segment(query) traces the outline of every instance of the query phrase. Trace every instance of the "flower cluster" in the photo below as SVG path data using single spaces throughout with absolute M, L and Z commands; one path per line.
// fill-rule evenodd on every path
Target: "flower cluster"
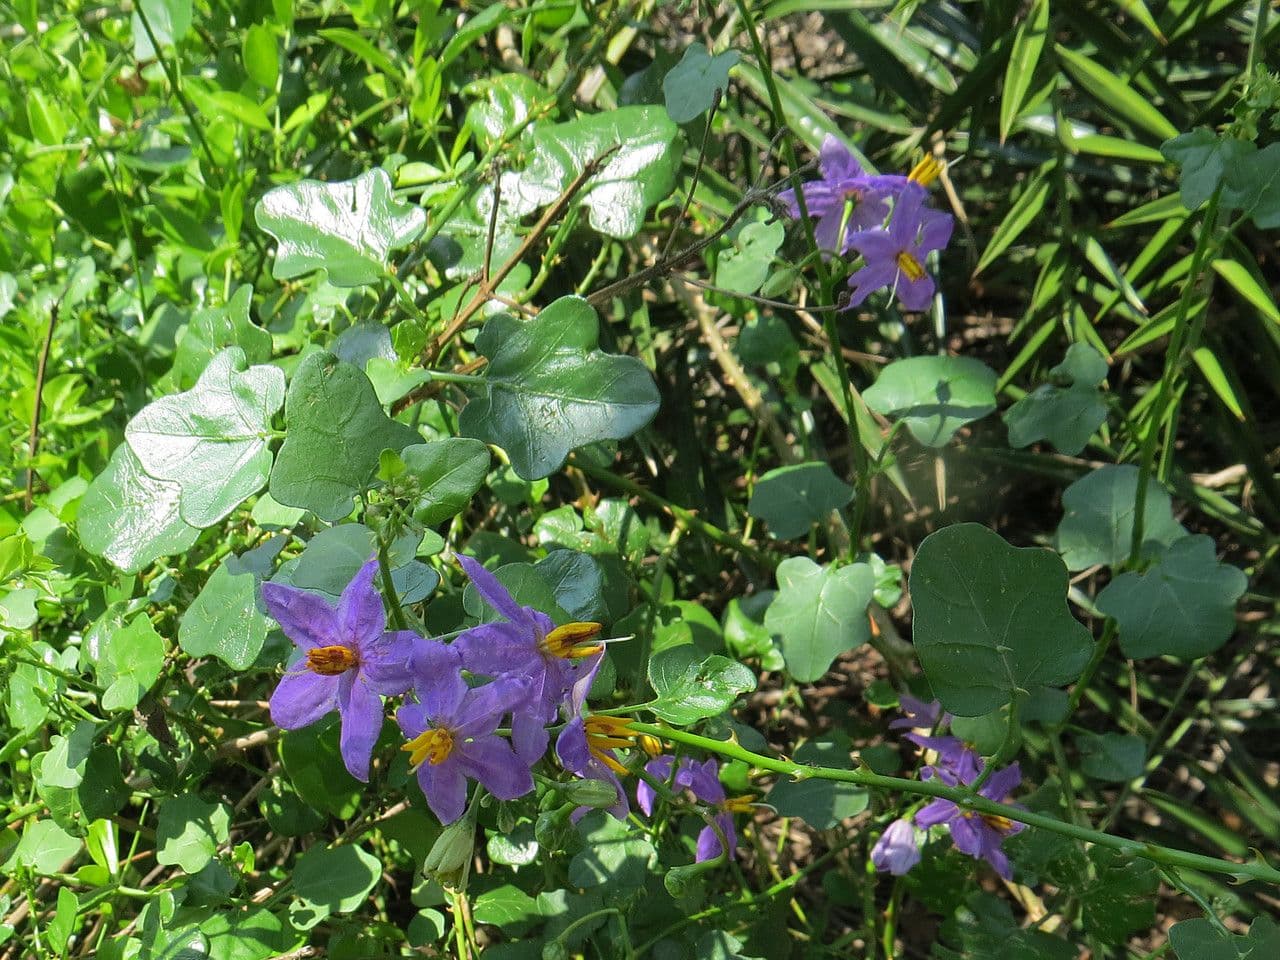
M 430 808 L 445 825 L 460 819 L 466 809 L 468 780 L 475 780 L 498 799 L 513 800 L 534 790 L 532 770 L 550 746 L 549 725 L 564 722 L 554 748 L 559 765 L 574 776 L 606 784 L 609 812 L 622 820 L 630 811 L 621 777 L 630 773 L 616 752 L 638 746 L 626 718 L 588 712 L 587 697 L 605 656 L 600 624 L 584 622 L 556 626 L 546 614 L 519 604 L 493 574 L 470 557 L 457 558 L 484 603 L 503 619 L 465 629 L 451 644 L 407 631 L 388 631 L 382 600 L 375 587 L 376 558 L 366 563 L 344 590 L 336 609 L 319 596 L 285 584 L 264 583 L 262 595 L 268 611 L 300 651 L 270 698 L 271 720 L 283 729 L 303 728 L 336 709 L 341 719 L 340 751 L 349 773 L 363 781 L 368 781 L 373 749 L 384 724 L 384 697 L 406 697 L 394 714 L 407 742 L 403 745 Z M 731 813 L 745 809 L 743 801 L 728 801 L 718 778 L 718 763 L 658 756 L 646 769 L 651 778 L 667 780 L 674 773 L 674 785 L 716 809 L 716 822 L 732 848 L 736 836 Z M 719 856 L 721 845 L 710 827 L 698 841 L 698 860 Z M 653 788 L 642 782 L 636 800 L 647 815 L 652 810 Z M 649 754 L 658 754 L 660 746 L 641 743 Z M 590 808 L 578 807 L 572 816 L 579 819 Z
M 895 820 L 882 834 L 872 851 L 872 862 L 878 870 L 901 876 L 921 861 L 917 828 L 924 830 L 945 825 L 956 849 L 970 856 L 986 860 L 1005 880 L 1011 877 L 1010 863 L 1002 848 L 1003 839 L 1023 830 L 1023 825 L 1002 817 L 969 810 L 948 799 L 936 798 L 910 816 Z M 955 736 L 936 734 L 937 727 L 950 723 L 950 716 L 943 713 L 938 702 L 927 704 L 905 695 L 900 701 L 906 717 L 892 722 L 890 728 L 910 728 L 903 737 L 932 754 L 932 761 L 921 770 L 925 779 L 937 779 L 948 786 L 967 786 L 978 783 L 976 795 L 1000 803 L 1006 803 L 1011 793 L 1022 782 L 1018 763 L 994 772 L 983 782 L 979 783 L 985 764 L 971 746 Z
M 926 206 L 927 187 L 942 170 L 940 162 L 928 156 L 906 176 L 868 174 L 848 149 L 833 136 L 826 137 L 819 156 L 820 179 L 803 184 L 799 197 L 794 189 L 778 194 L 792 216 L 800 217 L 804 211 L 814 222 L 814 238 L 824 255 L 858 252 L 863 265 L 849 277 L 850 295 L 847 307 L 860 306 L 876 289 L 891 288 L 904 308 L 913 311 L 925 310 L 933 294 L 935 285 L 924 264 L 929 253 L 946 247 L 953 228 L 953 217 Z

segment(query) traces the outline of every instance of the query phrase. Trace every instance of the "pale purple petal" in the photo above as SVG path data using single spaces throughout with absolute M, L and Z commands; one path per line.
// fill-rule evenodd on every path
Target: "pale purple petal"
M 836 211 L 821 217 L 814 225 L 814 234 L 815 244 L 818 250 L 827 253 L 842 253 L 842 247 L 841 228 L 844 224 L 843 211 Z M 847 234 L 847 224 L 845 230 Z
M 582 714 L 592 685 L 601 667 L 605 653 L 601 652 L 581 661 L 576 668 L 570 691 L 568 703 L 569 715 L 574 718 Z
M 708 759 L 702 763 L 686 758 L 681 761 L 681 769 L 677 772 L 676 783 L 691 790 L 699 800 L 715 805 L 726 800 L 726 793 L 719 779 L 719 765 L 715 759 Z
M 527 700 L 528 682 L 522 679 L 502 678 L 479 687 L 470 689 L 458 709 L 454 714 L 451 721 L 458 735 L 464 738 L 479 737 L 490 734 L 498 727 L 503 716 Z
M 960 815 L 960 810 L 955 803 L 949 800 L 938 798 L 927 804 L 914 815 L 914 820 L 917 825 L 925 829 L 945 823 Z
M 849 247 L 858 251 L 869 264 L 896 265 L 896 256 L 902 248 L 892 240 L 886 231 L 876 229 L 860 231 L 849 236 L 847 243 Z
M 405 735 L 406 739 L 413 739 L 425 732 L 432 725 L 429 711 L 425 705 L 416 703 L 407 703 L 398 708 L 395 714 L 395 719 Z
M 338 605 L 338 619 L 346 636 L 352 643 L 360 645 L 376 639 L 385 629 L 386 619 L 382 599 L 372 583 L 379 567 L 376 558 L 365 563 L 344 589 Z
M 1016 763 L 995 772 L 979 790 L 980 794 L 989 799 L 999 802 L 1004 800 L 1021 782 L 1020 764 Z
M 417 769 L 417 778 L 429 806 L 441 823 L 446 825 L 460 819 L 465 809 L 467 792 L 465 775 L 460 764 L 451 756 L 440 764 L 423 763 Z
M 696 845 L 695 862 L 704 862 L 718 857 L 721 851 L 721 846 L 719 838 L 711 826 L 707 825 L 699 832 Z
M 393 696 L 405 693 L 413 685 L 413 674 L 409 665 L 415 642 L 420 637 L 411 631 L 395 631 L 383 634 L 373 641 L 363 645 L 360 654 L 360 674 L 373 690 L 384 695 Z
M 580 715 L 570 720 L 562 730 L 556 742 L 556 753 L 559 761 L 565 770 L 580 775 L 587 769 L 592 760 L 588 746 L 584 720 Z
M 903 190 L 894 209 L 888 232 L 893 244 L 897 250 L 905 250 L 914 246 L 923 221 L 922 209 L 925 196 L 923 189 L 912 189 L 908 188 Z
M 952 818 L 948 823 L 948 828 L 954 845 L 960 852 L 973 856 L 978 856 L 983 846 L 982 830 L 987 829 L 985 823 L 975 816 L 962 814 Z
M 338 676 L 324 676 L 302 668 L 285 674 L 280 681 L 270 699 L 270 715 L 273 723 L 282 729 L 291 730 L 310 725 L 338 707 Z
M 457 559 L 485 603 L 513 623 L 522 623 L 527 621 L 526 608 L 521 607 L 495 576 L 475 560 L 459 553 Z
M 897 876 L 903 876 L 922 859 L 914 828 L 909 820 L 900 818 L 891 823 L 878 840 L 871 853 L 871 859 L 876 869 Z
M 849 179 L 862 176 L 865 172 L 856 157 L 835 135 L 826 135 L 820 149 L 819 166 L 823 179 L 828 180 Z
M 936 726 L 941 715 L 941 703 L 936 700 L 926 703 L 906 693 L 899 695 L 899 706 L 905 717 L 891 721 L 888 725 L 890 729 L 916 728 L 923 729 L 931 729 Z
M 895 263 L 880 263 L 867 265 L 850 276 L 848 281 L 851 291 L 848 307 L 854 307 L 860 305 L 875 291 L 888 287 L 893 283 L 897 272 Z
M 951 236 L 954 225 L 954 217 L 938 211 L 924 210 L 922 216 L 922 226 L 919 243 L 916 247 L 917 258 L 922 260 L 931 251 L 940 250 L 946 246 Z
M 446 720 L 450 720 L 458 710 L 468 690 L 466 682 L 461 675 L 461 662 L 457 651 L 452 647 L 433 639 L 415 638 L 410 658 L 410 666 L 418 699 L 427 706 L 430 717 Z
M 932 298 L 935 288 L 934 282 L 927 273 L 918 280 L 911 280 L 901 273 L 898 278 L 896 290 L 897 297 L 903 307 L 909 311 L 918 312 L 926 310 Z
M 645 766 L 645 772 L 655 780 L 665 782 L 670 778 L 673 758 L 664 754 L 649 761 Z M 644 779 L 638 779 L 636 790 L 637 804 L 647 817 L 652 815 L 656 792 L 650 784 Z
M 363 782 L 368 782 L 371 753 L 383 726 L 384 712 L 382 700 L 368 685 L 349 673 L 338 678 L 343 682 L 339 684 L 339 708 L 342 718 L 340 749 L 345 765 L 352 776 Z
M 871 193 L 865 193 L 856 203 L 848 221 L 848 227 L 850 231 L 863 232 L 881 228 L 889 212 L 889 207 L 883 198 Z
M 523 763 L 532 766 L 545 755 L 551 737 L 540 717 L 526 713 L 516 713 L 512 719 L 512 745 L 517 755 Z
M 491 734 L 478 737 L 455 747 L 459 766 L 467 775 L 477 780 L 495 796 L 503 800 L 512 800 L 534 790 L 534 782 L 528 765 L 522 763 L 506 739 Z
M 1009 861 L 1007 856 L 997 843 L 985 848 L 982 855 L 1001 877 L 1007 880 L 1012 879 L 1012 873 Z
M 305 650 L 328 645 L 351 645 L 344 640 L 336 611 L 321 596 L 285 584 L 268 582 L 262 585 L 263 600 L 269 614 L 296 645 Z
M 493 676 L 509 673 L 529 675 L 545 670 L 542 656 L 537 648 L 537 638 L 522 624 L 502 622 L 481 625 L 468 629 L 451 644 L 459 653 L 467 670 L 480 675 Z

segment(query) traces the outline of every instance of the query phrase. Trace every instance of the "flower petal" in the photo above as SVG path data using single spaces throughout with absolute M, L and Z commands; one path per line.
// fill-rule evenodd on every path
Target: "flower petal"
M 414 639 L 409 663 L 413 678 L 415 691 L 420 702 L 426 706 L 428 715 L 433 718 L 451 721 L 461 704 L 468 690 L 466 682 L 461 675 L 461 660 L 455 648 L 436 640 L 418 637 Z
M 1019 764 L 1015 762 L 1009 766 L 995 772 L 980 789 L 979 793 L 983 796 L 998 802 L 1003 801 L 1021 782 L 1022 778 Z
M 517 713 L 512 717 L 512 744 L 516 754 L 524 764 L 531 766 L 545 755 L 550 739 L 550 735 L 539 716 Z
M 954 227 L 954 217 L 939 211 L 925 210 L 922 213 L 922 224 L 919 241 L 916 251 L 917 258 L 923 260 L 927 253 L 944 248 L 949 241 Z
M 896 275 L 896 267 L 891 263 L 878 262 L 873 265 L 869 264 L 850 276 L 848 282 L 851 291 L 849 307 L 857 306 L 864 302 L 871 294 L 892 284 Z
M 935 286 L 931 277 L 927 273 L 918 280 L 912 280 L 900 274 L 898 278 L 896 292 L 897 298 L 905 309 L 909 311 L 919 312 L 927 309 L 934 294 Z
M 556 755 L 562 767 L 567 771 L 582 776 L 591 762 L 583 718 L 579 716 L 570 720 L 562 730 L 556 742 Z
M 959 808 L 953 801 L 938 798 L 927 804 L 914 815 L 914 822 L 919 826 L 925 829 L 945 823 L 961 815 Z
M 828 134 L 824 139 L 819 156 L 819 167 L 824 180 L 846 179 L 863 176 L 864 171 L 860 163 L 850 150 L 836 136 Z
M 887 231 L 879 229 L 857 231 L 848 237 L 847 246 L 859 252 L 869 265 L 896 265 L 896 255 L 902 249 L 889 235 Z
M 364 645 L 361 650 L 360 674 L 375 692 L 389 696 L 401 695 L 413 685 L 413 674 L 410 668 L 410 661 L 416 640 L 423 639 L 411 631 L 395 631 L 381 634 L 377 639 Z
M 985 824 L 978 817 L 961 815 L 954 818 L 948 822 L 948 827 L 953 843 L 958 850 L 972 856 L 978 856 L 983 846 L 982 830 L 987 829 Z
M 275 725 L 286 730 L 296 729 L 310 725 L 338 707 L 338 677 L 320 675 L 305 669 L 299 669 L 284 675 L 270 698 L 270 716 Z
M 296 645 L 305 650 L 320 646 L 337 645 L 348 645 L 343 639 L 336 611 L 320 596 L 283 583 L 265 582 L 262 586 L 262 595 L 268 613 Z
M 477 561 L 462 554 L 456 554 L 457 559 L 485 603 L 513 623 L 527 622 L 526 608 L 521 607 L 497 578 Z
M 470 689 L 452 718 L 458 734 L 463 737 L 479 737 L 491 734 L 500 724 L 502 717 L 527 700 L 528 682 L 521 678 L 500 678 L 482 686 Z
M 441 823 L 446 825 L 459 819 L 465 810 L 466 800 L 466 777 L 459 763 L 451 757 L 438 765 L 423 763 L 417 769 L 417 778 L 429 806 Z
M 385 629 L 386 617 L 382 599 L 372 583 L 379 567 L 375 557 L 364 564 L 344 589 L 338 605 L 338 619 L 345 634 L 351 642 L 363 648 L 365 643 L 375 640 Z
M 654 779 L 665 782 L 670 778 L 673 758 L 664 754 L 651 760 L 644 767 L 645 772 Z M 636 794 L 637 804 L 646 816 L 652 815 L 656 791 L 645 779 L 639 779 L 636 788 Z
M 382 699 L 356 675 L 344 675 L 339 678 L 339 708 L 342 718 L 340 749 L 345 765 L 352 776 L 363 782 L 368 782 L 370 762 L 373 749 L 382 729 L 384 714 Z
M 479 675 L 492 676 L 513 673 L 529 676 L 545 671 L 543 658 L 537 648 L 537 638 L 521 624 L 502 622 L 481 625 L 468 629 L 451 644 L 458 652 L 466 669 Z
M 477 780 L 495 796 L 503 800 L 512 800 L 531 792 L 535 787 L 529 767 L 520 761 L 509 742 L 504 738 L 490 734 L 467 742 L 460 747 L 455 747 L 460 767 L 470 776 Z

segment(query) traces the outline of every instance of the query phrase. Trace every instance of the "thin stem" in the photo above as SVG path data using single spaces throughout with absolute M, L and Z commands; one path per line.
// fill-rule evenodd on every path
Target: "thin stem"
M 684 744 L 711 753 L 746 762 L 758 768 L 802 780 L 815 778 L 950 800 L 966 811 L 1001 817 L 1118 851 L 1165 866 L 1181 867 L 1247 878 L 1280 885 L 1280 871 L 1260 860 L 1248 863 L 1239 863 L 1180 850 L 1153 843 L 1125 839 L 1021 808 L 970 795 L 966 789 L 947 786 L 936 779 L 920 781 L 881 775 L 866 769 L 851 770 L 802 764 L 757 754 L 729 741 L 722 741 L 654 724 L 635 722 L 630 725 L 633 731 Z

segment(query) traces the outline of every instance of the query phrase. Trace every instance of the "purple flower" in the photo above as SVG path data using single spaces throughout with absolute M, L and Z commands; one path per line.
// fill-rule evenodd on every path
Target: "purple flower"
M 829 136 L 823 141 L 819 161 L 821 178 L 801 185 L 806 212 L 814 221 L 814 235 L 819 249 L 827 253 L 842 253 L 847 251 L 850 233 L 880 227 L 889 211 L 886 199 L 893 190 L 885 178 L 868 175 L 850 151 L 835 136 Z M 795 190 L 785 190 L 778 195 L 794 219 L 802 215 Z
M 504 617 L 507 621 L 480 625 L 464 632 L 452 645 L 460 652 L 463 664 L 469 672 L 493 677 L 514 676 L 528 680 L 529 701 L 520 716 L 536 726 L 552 722 L 583 669 L 573 661 L 600 653 L 604 645 L 594 642 L 600 631 L 599 623 L 571 623 L 557 628 L 546 614 L 518 604 L 492 573 L 471 558 L 459 555 L 458 560 L 486 604 Z M 519 743 L 523 753 L 537 749 L 537 757 L 545 750 L 546 740 L 541 739 L 541 750 L 537 748 L 537 739 L 531 735 Z M 516 729 L 528 728 L 528 724 L 516 723 Z
M 908 694 L 899 694 L 899 704 L 904 717 L 889 722 L 889 729 L 927 729 L 931 730 L 944 720 L 949 722 L 950 714 L 943 714 L 940 702 L 936 700 L 926 703 Z
M 457 650 L 438 641 L 417 639 L 411 660 L 419 703 L 402 706 L 395 716 L 409 741 L 404 745 L 430 808 L 445 825 L 457 820 L 466 809 L 466 779 L 475 779 L 499 799 L 512 800 L 533 790 L 534 784 L 529 766 L 521 761 L 509 742 L 495 733 L 502 719 L 528 697 L 524 682 L 504 677 L 476 688 L 469 687 L 461 674 L 462 662 Z
M 603 652 L 590 661 L 572 686 L 567 705 L 569 720 L 557 740 L 556 753 L 562 767 L 580 778 L 598 780 L 613 787 L 617 801 L 606 809 L 618 819 L 625 819 L 630 809 L 619 776 L 630 772 L 618 759 L 614 750 L 632 746 L 632 736 L 627 718 L 584 714 L 587 695 L 603 660 Z M 591 809 L 584 806 L 575 810 L 572 817 L 576 822 Z
M 382 729 L 384 714 L 381 696 L 403 694 L 412 683 L 408 665 L 414 635 L 410 631 L 386 632 L 383 602 L 372 584 L 378 562 L 370 559 L 344 589 L 336 609 L 320 596 L 283 584 L 266 582 L 261 590 L 267 610 L 305 656 L 286 672 L 270 698 L 270 716 L 277 726 L 289 730 L 307 726 L 336 709 L 341 717 L 340 750 L 347 769 L 356 778 L 367 783 L 373 747 Z
M 871 859 L 876 869 L 897 876 L 906 875 L 921 859 L 921 853 L 917 842 L 915 829 L 909 819 L 900 818 L 892 822 L 878 840 L 871 853 Z
M 849 277 L 848 283 L 852 290 L 849 307 L 862 304 L 873 291 L 892 286 L 902 306 L 907 310 L 918 311 L 926 308 L 934 291 L 934 284 L 925 267 L 925 259 L 930 252 L 943 248 L 949 240 L 953 225 L 952 216 L 924 208 L 925 190 L 913 181 L 899 195 L 888 230 L 865 230 L 851 236 L 848 242 L 864 259 L 865 265 Z
M 939 798 L 932 801 L 914 815 L 916 824 L 923 828 L 946 825 L 956 848 L 965 854 L 988 861 L 999 875 L 1007 880 L 1011 878 L 1010 864 L 1001 846 L 1004 839 L 1023 830 L 1025 825 L 1001 816 L 965 810 L 952 801 Z M 1005 804 L 1009 795 L 1021 782 L 1020 766 L 1016 763 L 995 773 L 979 789 L 978 794 L 990 800 Z M 936 772 L 942 780 L 952 786 L 965 782 L 948 770 L 940 769 Z
M 713 758 L 701 763 L 683 757 L 677 764 L 673 757 L 664 755 L 646 763 L 645 771 L 654 779 L 671 782 L 675 788 L 689 791 L 698 800 L 713 807 L 716 811 L 713 818 L 729 845 L 728 857 L 733 858 L 737 843 L 737 835 L 733 817 L 734 813 L 749 811 L 753 797 L 747 796 L 729 799 L 719 779 L 719 765 Z M 700 831 L 697 840 L 695 862 L 701 862 L 719 857 L 722 849 L 720 839 L 715 829 L 708 825 Z M 642 780 L 636 786 L 637 803 L 646 815 L 652 815 L 656 793 L 649 783 Z M 676 772 L 672 778 L 673 764 Z
M 936 752 L 937 758 L 933 765 L 925 767 L 924 774 L 927 779 L 936 770 L 945 770 L 957 776 L 961 783 L 973 782 L 984 767 L 984 763 L 970 745 L 954 736 L 929 737 L 909 732 L 904 738 L 927 750 Z

